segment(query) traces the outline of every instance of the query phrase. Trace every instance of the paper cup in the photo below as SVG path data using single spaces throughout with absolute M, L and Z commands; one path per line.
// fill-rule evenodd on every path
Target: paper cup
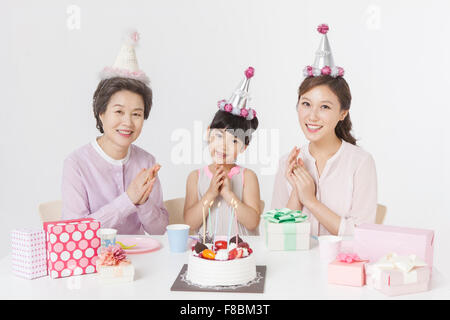
M 190 226 L 185 224 L 171 224 L 166 227 L 167 232 L 168 236 L 170 251 L 174 253 L 178 253 L 185 252 L 187 248 L 187 243 L 189 232 Z
M 329 263 L 336 259 L 336 258 L 340 251 L 341 247 L 342 237 L 330 235 L 325 235 L 327 236 L 322 236 L 318 237 L 319 243 L 320 258 L 322 262 L 327 263 Z
M 116 229 L 108 228 L 99 229 L 98 234 L 99 238 L 100 236 L 101 243 L 101 247 L 106 248 L 109 246 L 117 244 L 116 243 L 116 239 L 117 231 Z

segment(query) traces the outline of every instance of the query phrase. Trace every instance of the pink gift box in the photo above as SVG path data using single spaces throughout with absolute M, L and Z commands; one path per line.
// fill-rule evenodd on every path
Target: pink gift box
M 431 273 L 431 268 L 427 266 L 425 267 L 420 267 L 414 268 L 411 272 L 415 273 L 412 281 L 407 279 L 412 277 L 410 275 L 405 276 L 405 273 L 397 269 L 390 269 L 382 270 L 376 277 L 373 272 L 369 271 L 367 275 L 367 282 L 368 286 L 372 287 L 389 296 L 394 296 L 417 293 L 427 291 L 429 290 L 430 277 Z
M 22 229 L 16 229 L 11 231 L 11 242 L 12 250 L 11 254 L 12 270 L 15 275 L 28 279 L 33 279 L 47 275 L 46 244 L 44 231 L 40 229 L 32 229 L 24 228 Z
M 428 266 L 433 267 L 433 252 L 434 230 L 410 228 L 373 224 L 361 224 L 355 228 L 353 250 L 358 254 L 361 259 L 367 259 L 371 262 L 377 261 L 388 252 L 395 252 L 400 255 L 407 255 L 414 254 L 426 262 Z
M 98 250 L 100 246 L 100 239 L 96 232 L 100 229 L 100 222 L 92 218 L 79 219 L 50 222 L 44 222 L 44 229 L 46 233 L 47 253 L 48 273 L 53 278 L 57 278 L 92 273 L 96 272 L 96 261 L 98 258 Z
M 342 262 L 336 259 L 328 265 L 328 283 L 332 284 L 352 286 L 365 286 L 365 261 L 355 262 L 350 263 Z

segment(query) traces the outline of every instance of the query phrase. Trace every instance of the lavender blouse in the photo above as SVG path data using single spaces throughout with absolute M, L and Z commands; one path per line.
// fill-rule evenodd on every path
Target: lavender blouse
M 127 156 L 121 160 L 113 159 L 103 152 L 96 140 L 72 152 L 64 161 L 62 184 L 62 198 L 63 202 L 62 219 L 75 219 L 89 216 L 100 221 L 102 227 L 117 229 L 119 234 L 144 234 L 144 230 L 150 234 L 164 234 L 168 221 L 168 213 L 163 203 L 163 196 L 160 182 L 157 177 L 152 191 L 147 201 L 141 205 L 133 205 L 126 192 L 127 188 L 142 168 L 151 168 L 156 162 L 152 155 L 140 148 L 132 144 L 129 148 Z

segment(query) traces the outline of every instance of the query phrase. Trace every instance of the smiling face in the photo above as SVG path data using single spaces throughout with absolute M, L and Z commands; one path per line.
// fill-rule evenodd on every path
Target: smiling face
M 214 163 L 219 164 L 232 164 L 236 161 L 238 154 L 243 152 L 246 148 L 245 144 L 239 139 L 225 129 L 208 129 L 209 145 L 209 149 L 211 157 Z
M 297 107 L 298 117 L 301 128 L 307 139 L 311 142 L 319 142 L 323 139 L 328 139 L 336 137 L 335 129 L 338 122 L 344 120 L 348 113 L 348 110 L 341 110 L 341 106 L 338 98 L 327 85 L 320 85 L 314 87 L 308 91 L 301 95 Z
M 126 149 L 140 136 L 144 121 L 144 103 L 143 98 L 139 94 L 126 90 L 120 90 L 112 95 L 107 105 L 105 112 L 99 115 L 102 125 L 104 133 L 104 141 L 114 147 L 122 149 Z

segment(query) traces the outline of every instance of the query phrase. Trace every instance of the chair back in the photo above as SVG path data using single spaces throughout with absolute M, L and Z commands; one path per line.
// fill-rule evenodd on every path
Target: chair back
M 62 201 L 60 200 L 54 200 L 56 201 L 51 201 L 43 203 L 40 203 L 38 207 L 38 211 L 42 222 L 55 221 L 61 220 L 62 212 Z
M 265 202 L 262 200 L 260 200 L 260 213 L 261 215 L 264 211 L 265 206 Z
M 385 218 L 387 210 L 387 207 L 383 205 L 378 204 L 377 207 L 375 223 L 378 224 L 383 224 L 383 222 Z
M 184 219 L 183 215 L 184 209 L 184 204 L 185 198 L 183 197 L 179 197 L 181 198 L 176 198 L 164 201 L 164 204 L 169 214 L 169 224 L 184 224 Z

